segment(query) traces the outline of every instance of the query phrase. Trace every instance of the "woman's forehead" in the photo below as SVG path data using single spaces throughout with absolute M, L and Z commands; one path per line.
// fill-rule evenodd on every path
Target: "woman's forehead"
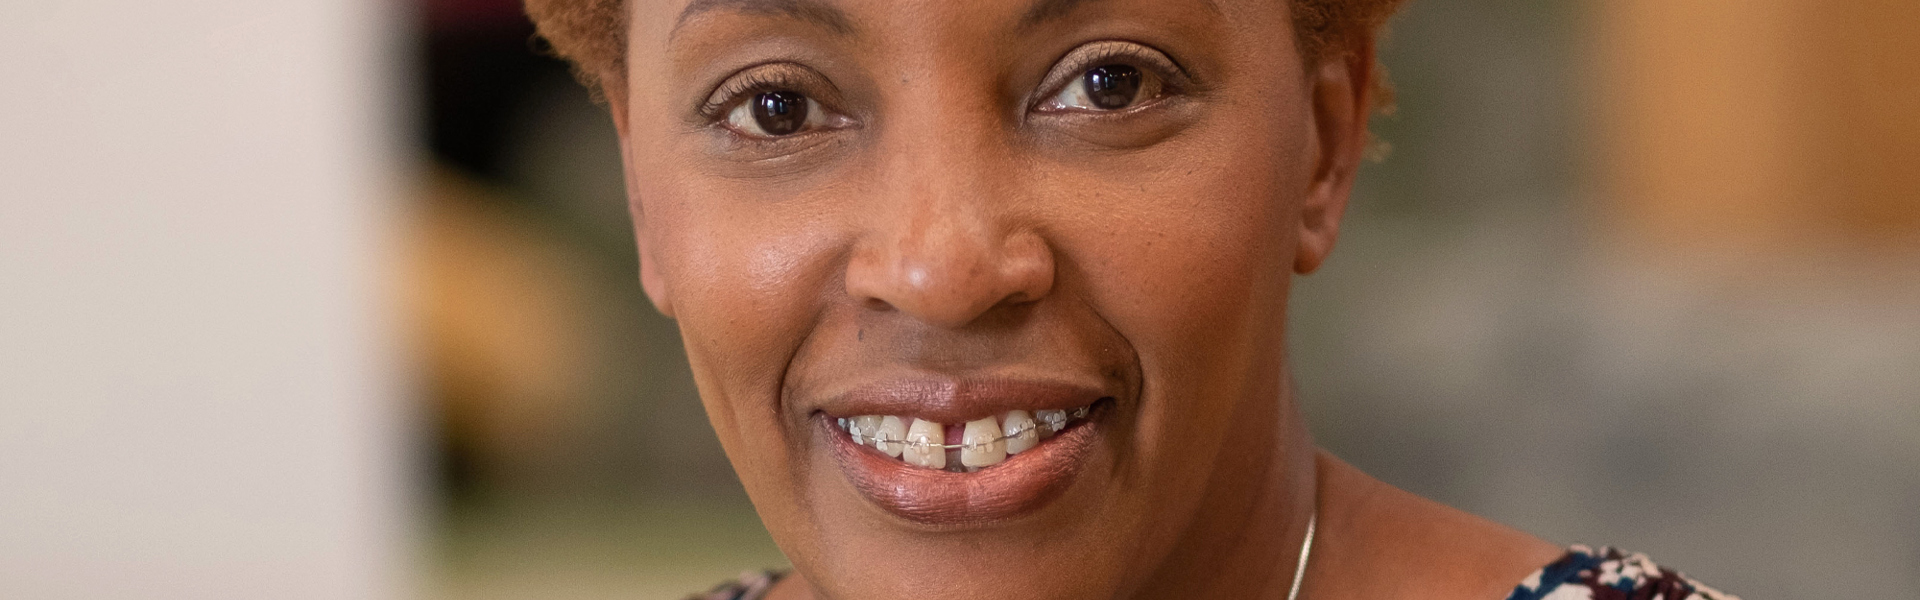
M 1089 15 L 1147 11 L 1155 14 L 1170 10 L 1219 18 L 1236 9 L 1257 6 L 1284 12 L 1287 2 L 1240 2 L 1236 0 L 968 0 L 961 2 L 937 0 L 634 0 L 633 18 L 653 25 L 640 28 L 662 33 L 671 40 L 701 22 L 744 18 L 780 21 L 850 37 L 884 36 L 953 28 L 985 29 L 1007 34 L 1033 30 L 1052 24 Z

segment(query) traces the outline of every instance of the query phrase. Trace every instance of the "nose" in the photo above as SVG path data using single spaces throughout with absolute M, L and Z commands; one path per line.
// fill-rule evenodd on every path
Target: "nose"
M 879 219 L 880 223 L 855 248 L 846 270 L 846 293 L 873 309 L 898 311 L 933 326 L 951 329 L 964 328 L 997 308 L 1036 302 L 1049 294 L 1055 282 L 1055 265 L 1051 247 L 1037 231 L 1004 223 L 994 217 L 990 203 L 979 194 L 966 194 L 965 185 L 938 185 L 921 178 L 915 197 Z

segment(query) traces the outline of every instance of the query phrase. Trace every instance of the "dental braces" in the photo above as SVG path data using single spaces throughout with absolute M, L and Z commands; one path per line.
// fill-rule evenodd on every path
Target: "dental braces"
M 971 448 L 983 448 L 994 443 L 1023 436 L 1031 432 L 1036 432 L 1040 426 L 1048 426 L 1056 434 L 1072 423 L 1085 418 L 1090 412 L 1090 407 L 1080 407 L 1065 412 L 1064 416 L 1042 422 L 1036 417 L 1036 422 L 1020 429 L 1010 435 L 1002 435 L 988 440 L 956 444 L 934 443 L 925 439 L 916 440 L 912 439 L 900 440 L 880 435 L 868 436 L 850 429 L 851 419 L 839 417 L 838 424 L 841 429 L 852 435 L 854 441 L 858 444 L 878 447 L 882 444 L 895 444 L 921 450 L 937 449 L 948 450 L 963 450 Z

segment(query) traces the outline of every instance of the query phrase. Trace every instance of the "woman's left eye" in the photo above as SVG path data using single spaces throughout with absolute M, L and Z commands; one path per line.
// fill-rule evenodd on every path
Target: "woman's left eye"
M 1068 84 L 1049 101 L 1047 108 L 1056 110 L 1065 109 L 1105 112 L 1126 109 L 1158 97 L 1162 88 L 1162 80 L 1150 71 L 1124 64 L 1108 64 L 1088 69 Z
M 745 135 L 762 138 L 777 138 L 795 135 L 825 125 L 827 115 L 817 101 L 798 92 L 789 90 L 776 90 L 757 93 L 737 105 L 727 113 L 725 120 L 727 126 Z

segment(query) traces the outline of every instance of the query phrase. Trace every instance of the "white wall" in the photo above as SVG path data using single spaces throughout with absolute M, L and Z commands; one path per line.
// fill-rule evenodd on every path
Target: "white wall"
M 63 0 L 7 3 L 0 45 L 0 597 L 41 599 L 230 598 L 393 598 L 411 592 L 407 426 L 384 310 L 386 246 L 401 165 L 396 123 L 396 3 L 382 0 L 201 0 L 195 1 Z

